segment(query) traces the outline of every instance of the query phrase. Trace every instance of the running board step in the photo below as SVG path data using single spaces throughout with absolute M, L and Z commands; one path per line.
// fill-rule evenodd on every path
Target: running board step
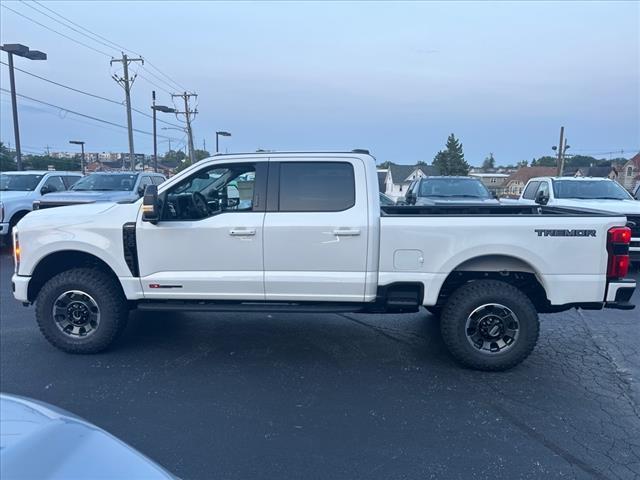
M 336 303 L 302 302 L 298 303 L 268 302 L 235 302 L 213 301 L 185 300 L 187 301 L 140 301 L 137 305 L 137 309 L 145 311 L 171 311 L 176 312 L 180 311 L 203 312 L 282 312 L 305 313 L 336 313 L 355 312 L 363 310 L 367 304 L 361 303 L 351 302 Z

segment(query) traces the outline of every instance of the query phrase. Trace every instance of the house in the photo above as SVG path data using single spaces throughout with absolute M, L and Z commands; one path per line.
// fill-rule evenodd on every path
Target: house
M 413 180 L 424 177 L 438 175 L 439 173 L 438 169 L 430 165 L 415 165 L 417 166 L 389 164 L 385 180 L 385 188 L 383 193 L 395 200 L 405 195 L 406 189 Z
M 635 187 L 640 183 L 640 153 L 638 153 L 624 164 L 620 172 L 618 181 L 623 187 L 630 191 L 634 191 Z
M 499 195 L 503 194 L 504 186 L 510 174 L 498 173 L 470 173 L 469 176 L 479 179 L 490 191 L 494 192 Z
M 503 191 L 505 196 L 515 198 L 520 196 L 525 186 L 530 179 L 535 177 L 556 176 L 557 171 L 556 167 L 547 167 L 535 166 L 533 167 L 521 167 L 515 172 L 508 176 L 504 184 L 504 189 Z
M 386 169 L 378 169 L 377 172 L 379 191 L 383 193 L 386 191 L 385 182 L 388 170 Z
M 607 178 L 614 180 L 616 180 L 618 176 L 618 173 L 615 167 L 609 166 L 591 166 L 589 167 L 582 167 L 577 169 L 565 170 L 564 169 L 563 176 L 584 177 Z

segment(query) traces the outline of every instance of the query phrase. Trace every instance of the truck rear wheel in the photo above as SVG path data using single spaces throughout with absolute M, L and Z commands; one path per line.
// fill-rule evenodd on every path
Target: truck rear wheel
M 457 289 L 448 300 L 441 315 L 441 331 L 443 339 L 449 350 L 458 362 L 469 368 L 488 371 L 500 371 L 509 369 L 522 362 L 531 353 L 537 342 L 539 331 L 539 323 L 537 311 L 528 297 L 517 288 L 504 282 L 492 280 L 481 280 L 468 283 Z
M 99 269 L 79 268 L 62 272 L 51 279 L 41 288 L 36 301 L 36 316 L 39 327 L 46 339 L 54 346 L 68 353 L 97 353 L 109 347 L 126 326 L 128 315 L 127 303 L 119 286 L 112 277 Z

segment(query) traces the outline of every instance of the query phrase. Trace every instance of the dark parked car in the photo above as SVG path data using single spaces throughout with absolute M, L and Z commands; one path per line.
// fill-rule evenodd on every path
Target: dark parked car
M 495 197 L 479 179 L 470 177 L 458 176 L 433 176 L 418 179 L 411 183 L 407 191 L 404 202 L 408 205 L 432 205 L 457 203 L 491 205 L 500 203 Z
M 165 181 L 165 177 L 161 174 L 149 172 L 96 172 L 84 177 L 72 186 L 68 191 L 50 194 L 34 203 L 34 209 L 39 209 L 69 205 L 99 202 L 132 202 L 137 200 L 142 196 L 147 185 L 158 185 Z

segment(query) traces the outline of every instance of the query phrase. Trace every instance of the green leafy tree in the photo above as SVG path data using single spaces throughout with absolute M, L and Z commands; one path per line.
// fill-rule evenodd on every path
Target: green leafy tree
M 387 161 L 385 161 L 378 165 L 377 164 L 377 168 L 382 169 L 388 169 L 392 163 L 393 162 Z
M 196 149 L 194 152 L 195 157 L 196 161 L 199 161 L 206 158 L 210 157 L 211 155 L 208 151 L 204 150 Z
M 552 156 L 543 156 L 537 159 L 533 159 L 531 163 L 531 166 L 542 166 L 549 167 L 556 166 L 557 164 L 557 158 Z
M 163 158 L 163 163 L 169 167 L 175 167 L 179 165 L 186 157 L 185 153 L 180 150 L 176 151 L 174 150 L 170 150 L 166 152 Z
M 488 172 L 495 169 L 495 161 L 493 153 L 490 153 L 484 160 L 481 168 L 483 172 Z
M 468 175 L 470 167 L 464 158 L 463 146 L 453 133 L 447 138 L 446 149 L 438 152 L 434 158 L 433 166 L 439 169 L 441 175 L 449 176 L 460 175 Z
M 0 171 L 15 171 L 17 168 L 14 152 L 10 151 L 1 141 L 0 144 Z

